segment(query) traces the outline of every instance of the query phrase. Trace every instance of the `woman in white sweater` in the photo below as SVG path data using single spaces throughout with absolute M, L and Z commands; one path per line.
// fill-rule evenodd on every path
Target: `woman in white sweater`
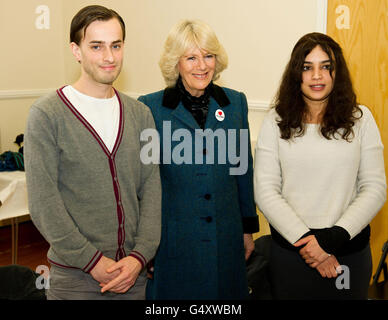
M 256 203 L 271 225 L 272 242 L 270 263 L 271 283 L 274 297 L 280 299 L 365 299 L 372 270 L 371 257 L 369 242 L 370 230 L 369 224 L 386 200 L 386 183 L 382 144 L 378 128 L 370 111 L 364 106 L 357 104 L 350 77 L 340 46 L 328 36 L 320 33 L 311 33 L 302 37 L 295 46 L 283 76 L 274 106 L 263 121 L 257 142 L 254 179 Z

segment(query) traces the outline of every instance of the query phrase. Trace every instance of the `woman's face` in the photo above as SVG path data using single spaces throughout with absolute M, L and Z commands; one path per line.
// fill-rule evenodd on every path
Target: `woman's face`
M 301 89 L 306 103 L 321 102 L 326 102 L 333 88 L 335 76 L 335 72 L 331 70 L 332 66 L 328 54 L 318 45 L 306 56 L 303 67 Z
M 199 97 L 203 94 L 205 89 L 209 84 L 213 78 L 214 72 L 215 72 L 216 60 L 215 55 L 198 48 L 194 48 L 185 52 L 185 54 L 179 59 L 178 66 L 179 73 L 182 79 L 185 89 L 193 96 Z

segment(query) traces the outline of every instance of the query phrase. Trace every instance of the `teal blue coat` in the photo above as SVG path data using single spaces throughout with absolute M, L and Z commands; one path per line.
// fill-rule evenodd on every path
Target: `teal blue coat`
M 167 89 L 140 97 L 139 100 L 150 107 L 160 136 L 161 148 L 161 161 L 160 170 L 162 185 L 162 229 L 161 242 L 154 261 L 154 275 L 147 285 L 147 299 L 243 299 L 247 297 L 247 284 L 244 254 L 243 233 L 258 232 L 258 222 L 253 195 L 253 173 L 250 141 L 248 141 L 248 169 L 244 175 L 230 175 L 231 164 L 226 154 L 226 164 L 218 164 L 218 140 L 214 139 L 214 164 L 206 164 L 206 142 L 200 150 L 195 148 L 195 129 L 200 129 L 190 112 L 182 105 L 177 88 L 167 88 Z M 205 127 L 214 130 L 221 129 L 236 129 L 238 135 L 240 129 L 248 129 L 247 102 L 244 94 L 233 90 L 213 85 Z M 163 139 L 170 143 L 172 152 L 182 141 L 171 141 L 170 134 L 163 135 L 163 121 L 170 121 L 172 134 L 176 129 L 185 129 L 192 135 L 192 164 L 175 164 L 173 158 L 170 164 L 163 163 L 164 156 Z M 225 116 L 224 121 L 218 121 L 215 116 L 216 110 L 222 110 Z M 195 151 L 203 156 L 203 164 L 195 164 Z M 237 150 L 239 153 L 239 138 L 237 134 Z

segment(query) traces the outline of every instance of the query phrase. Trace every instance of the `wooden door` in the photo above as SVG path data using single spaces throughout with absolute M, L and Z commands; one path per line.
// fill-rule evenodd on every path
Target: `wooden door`
M 359 103 L 368 106 L 372 112 L 379 128 L 384 146 L 385 167 L 387 176 L 388 160 L 388 0 L 328 0 L 327 25 L 327 34 L 334 38 L 342 47 L 349 66 Z M 374 274 L 381 256 L 381 249 L 384 242 L 388 240 L 388 204 L 386 204 L 371 223 L 372 232 L 371 241 L 373 264 L 373 274 Z

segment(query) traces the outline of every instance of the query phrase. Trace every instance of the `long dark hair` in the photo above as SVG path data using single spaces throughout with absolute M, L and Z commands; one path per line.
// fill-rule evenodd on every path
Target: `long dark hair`
M 286 140 L 296 137 L 303 136 L 305 129 L 304 121 L 307 109 L 302 93 L 301 88 L 303 67 L 306 56 L 318 45 L 329 57 L 331 65 L 331 73 L 335 71 L 333 88 L 328 98 L 328 102 L 320 126 L 321 133 L 325 138 L 330 140 L 337 132 L 345 141 L 350 141 L 353 136 L 353 127 L 356 120 L 362 117 L 362 112 L 357 103 L 349 71 L 340 46 L 330 37 L 321 33 L 309 33 L 302 37 L 296 44 L 292 52 L 290 60 L 283 74 L 282 80 L 274 102 L 274 107 L 280 117 L 278 124 L 281 134 L 281 138 Z

